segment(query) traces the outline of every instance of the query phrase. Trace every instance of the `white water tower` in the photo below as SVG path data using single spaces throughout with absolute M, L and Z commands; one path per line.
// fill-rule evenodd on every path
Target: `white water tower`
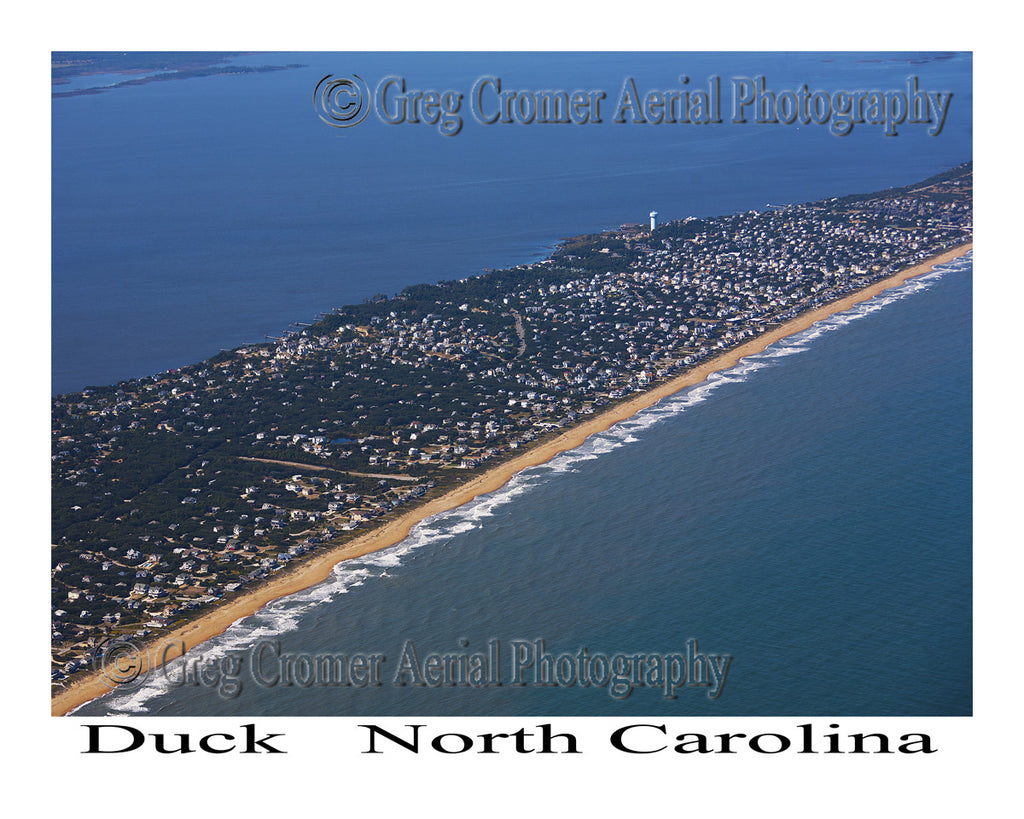
M 653 233 L 657 226 L 657 221 L 658 211 L 651 211 L 649 215 L 650 217 L 650 229 Z

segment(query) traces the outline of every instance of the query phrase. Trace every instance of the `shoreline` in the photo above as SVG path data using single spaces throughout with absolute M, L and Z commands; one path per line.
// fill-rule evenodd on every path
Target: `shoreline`
M 915 277 L 928 273 L 936 266 L 960 257 L 973 249 L 972 241 L 941 253 L 827 305 L 805 313 L 641 394 L 635 396 L 562 432 L 557 436 L 499 464 L 441 496 L 405 513 L 376 529 L 304 562 L 286 576 L 272 579 L 260 588 L 245 592 L 185 625 L 144 644 L 153 656 L 152 667 L 158 666 L 161 647 L 184 644 L 187 651 L 227 630 L 235 622 L 254 613 L 268 603 L 325 581 L 338 563 L 385 549 L 402 541 L 416 524 L 431 516 L 457 508 L 478 497 L 498 490 L 523 469 L 544 463 L 561 453 L 579 447 L 592 435 L 602 432 L 675 393 L 703 382 L 713 373 L 733 367 L 743 358 L 760 352 L 781 339 L 803 331 L 820 321 L 870 299 Z M 91 671 L 51 698 L 51 716 L 63 715 L 112 690 L 99 671 Z M 178 657 L 177 650 L 168 656 Z

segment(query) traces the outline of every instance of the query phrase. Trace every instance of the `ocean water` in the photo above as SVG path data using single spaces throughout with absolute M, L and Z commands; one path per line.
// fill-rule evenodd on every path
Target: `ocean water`
M 971 714 L 971 325 L 972 261 L 967 257 L 815 326 L 590 439 L 584 446 L 522 473 L 501 490 L 424 523 L 399 545 L 363 560 L 340 564 L 328 582 L 273 603 L 210 642 L 132 691 L 117 691 L 81 708 L 78 714 L 227 715 L 962 715 Z M 590 665 L 592 685 L 573 678 L 574 658 L 643 654 L 667 665 L 685 654 L 690 639 L 699 653 L 731 658 L 716 699 L 706 687 L 680 685 L 671 699 L 659 685 L 635 686 L 626 697 L 614 696 L 598 665 Z M 485 654 L 490 641 L 498 641 L 500 684 L 414 686 L 412 674 L 398 675 L 413 646 L 420 669 L 429 654 Z M 382 654 L 379 686 L 320 685 L 308 670 L 318 657 Z M 552 686 L 527 667 L 513 686 L 516 650 L 527 663 L 539 638 L 549 656 L 569 658 Z M 222 676 L 193 686 L 197 664 L 215 662 Z M 277 679 L 286 656 L 293 657 L 294 684 Z
M 457 278 L 544 257 L 560 238 L 645 220 L 652 209 L 665 219 L 710 215 L 907 184 L 971 159 L 972 151 L 972 55 L 766 53 L 610 54 L 255 54 L 236 61 L 255 65 L 305 64 L 305 69 L 162 82 L 52 101 L 52 392 L 61 393 L 183 366 L 247 342 L 259 342 L 332 308 L 417 283 Z M 327 76 L 361 75 L 372 90 L 386 76 L 403 77 L 409 89 L 453 89 L 468 96 L 479 77 L 501 78 L 504 90 L 604 90 L 608 97 L 601 124 L 479 124 L 462 103 L 463 130 L 451 137 L 426 124 L 387 125 L 371 114 L 360 126 L 338 130 L 322 123 L 311 103 L 317 82 Z M 885 137 L 880 126 L 856 126 L 848 136 L 834 137 L 824 125 L 731 123 L 729 78 L 762 76 L 770 89 L 881 90 L 906 88 L 907 76 L 917 76 L 922 89 L 954 94 L 942 132 L 933 137 L 919 124 Z M 681 75 L 696 89 L 716 75 L 723 80 L 721 125 L 614 123 L 614 110 L 627 78 L 641 91 L 682 89 Z M 120 78 L 98 76 L 94 86 Z
M 185 684 L 159 673 L 137 690 L 119 690 L 82 708 L 80 714 L 471 714 L 920 715 L 971 713 L 971 263 L 967 259 L 818 326 L 514 479 L 505 489 L 425 523 L 393 549 L 338 567 L 328 582 L 269 606 L 186 658 L 245 666 L 256 644 L 293 656 L 300 675 L 317 656 L 383 654 L 381 686 L 264 685 L 241 667 L 236 684 Z M 374 294 L 543 257 L 561 237 L 642 220 L 655 208 L 665 221 L 907 184 L 971 158 L 971 55 L 672 54 L 252 54 L 250 65 L 304 63 L 305 69 L 154 84 L 53 101 L 52 390 L 56 393 L 181 366 Z M 679 76 L 765 76 L 775 88 L 898 89 L 912 73 L 927 88 L 955 94 L 944 130 L 938 137 L 911 127 L 892 138 L 867 125 L 839 138 L 820 126 L 484 126 L 470 122 L 453 138 L 424 125 L 386 125 L 371 118 L 355 129 L 329 129 L 309 103 L 319 78 L 355 72 L 373 84 L 386 75 L 404 75 L 412 87 L 468 90 L 480 75 L 500 76 L 509 88 L 603 88 L 615 100 L 626 76 L 643 88 L 676 88 Z M 637 687 L 624 699 L 597 684 L 538 685 L 527 669 L 521 686 L 510 685 L 512 654 L 537 640 L 562 663 L 563 683 L 584 647 L 589 658 L 643 655 L 677 670 L 693 639 L 700 654 L 731 658 L 716 699 L 707 686 Z M 498 644 L 502 685 L 400 686 L 392 683 L 405 646 L 426 655 L 484 653 L 492 640 Z

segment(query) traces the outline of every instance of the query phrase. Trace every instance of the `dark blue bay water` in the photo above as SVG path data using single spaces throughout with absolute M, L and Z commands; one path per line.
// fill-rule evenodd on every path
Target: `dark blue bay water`
M 83 707 L 81 714 L 466 715 L 970 715 L 971 711 L 971 266 L 967 259 L 791 338 L 689 392 L 679 394 L 544 465 L 527 470 L 501 491 L 426 523 L 402 544 L 364 561 L 342 564 L 328 583 L 273 604 L 194 653 L 218 660 L 238 658 L 242 690 L 232 699 L 209 687 L 176 687 L 159 678 L 138 692 L 113 694 Z M 528 670 L 520 687 L 510 685 L 514 641 L 542 638 L 550 655 L 685 654 L 687 640 L 696 639 L 699 652 L 733 657 L 717 700 L 701 688 L 680 687 L 676 700 L 646 686 L 619 700 L 604 686 L 538 686 Z M 500 640 L 502 686 L 417 687 L 393 684 L 408 640 L 422 663 L 427 654 L 484 651 L 489 640 Z M 309 658 L 331 654 L 384 653 L 380 687 L 269 686 L 278 652 Z M 256 680 L 251 674 L 252 647 L 267 641 Z
M 237 698 L 203 687 L 174 688 L 157 679 L 139 692 L 117 692 L 83 707 L 80 714 L 745 714 L 756 715 L 966 714 L 971 712 L 971 268 L 963 263 L 782 344 L 714 381 L 665 402 L 547 464 L 527 471 L 498 493 L 425 524 L 394 549 L 339 568 L 328 583 L 273 604 L 197 652 L 215 658 L 244 657 L 259 640 L 279 640 L 283 653 L 384 653 L 383 686 L 362 688 L 262 687 L 244 672 Z M 644 219 L 655 208 L 663 219 L 715 214 L 910 183 L 971 158 L 971 56 L 789 54 L 276 54 L 245 57 L 249 65 L 303 63 L 307 68 L 267 74 L 170 81 L 53 101 L 53 392 L 61 392 L 181 366 L 371 295 L 542 257 L 561 237 Z M 867 125 L 840 139 L 821 126 L 482 125 L 469 121 L 454 138 L 422 125 L 387 126 L 372 117 L 355 129 L 332 129 L 318 120 L 309 101 L 319 78 L 355 72 L 373 85 L 387 74 L 405 76 L 412 87 L 468 90 L 481 75 L 501 76 L 506 88 L 605 89 L 614 102 L 627 76 L 643 88 L 679 88 L 678 76 L 765 76 L 775 88 L 898 89 L 912 73 L 924 87 L 955 94 L 944 130 L 938 137 L 909 126 L 892 138 Z M 718 700 L 684 686 L 673 700 L 648 687 L 619 700 L 599 686 L 402 687 L 390 684 L 405 642 L 427 653 L 477 652 L 497 639 L 506 683 L 513 641 L 543 639 L 551 654 L 675 655 L 696 638 L 700 652 L 732 657 Z
M 644 220 L 653 208 L 665 219 L 708 215 L 907 184 L 971 158 L 972 56 L 774 53 L 764 54 L 313 54 L 256 54 L 237 61 L 253 65 L 302 63 L 308 67 L 257 75 L 214 76 L 117 89 L 94 95 L 52 100 L 52 391 L 59 393 L 178 367 L 314 318 L 319 312 L 412 284 L 461 277 L 542 257 L 561 237 Z M 480 76 L 501 78 L 504 90 L 604 90 L 608 96 L 601 125 L 481 125 L 463 104 L 464 128 L 451 138 L 424 124 L 386 125 L 372 115 L 358 127 L 335 130 L 319 120 L 311 104 L 314 87 L 323 76 L 363 76 L 371 89 L 389 74 L 407 79 L 408 88 L 469 91 Z M 880 126 L 858 126 L 846 137 L 831 136 L 826 126 L 731 124 L 729 78 L 760 76 L 774 89 L 883 90 L 905 88 L 907 77 L 918 76 L 921 88 L 954 93 L 942 133 L 930 137 L 923 125 L 900 127 L 898 136 L 883 136 Z M 641 91 L 681 89 L 680 74 L 695 88 L 721 76 L 724 123 L 717 125 L 613 123 L 614 109 L 627 78 Z M 93 77 L 98 86 L 121 77 Z

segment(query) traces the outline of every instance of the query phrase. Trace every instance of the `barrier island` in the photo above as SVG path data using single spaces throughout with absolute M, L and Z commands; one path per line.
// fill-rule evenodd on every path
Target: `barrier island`
M 656 226 L 636 224 L 564 240 L 546 260 L 457 280 L 418 285 L 331 311 L 279 338 L 239 347 L 189 367 L 55 397 L 52 402 L 52 714 L 63 714 L 114 686 L 104 653 L 130 646 L 136 653 L 116 665 L 130 675 L 160 662 L 168 645 L 190 649 L 266 603 L 324 580 L 338 562 L 394 545 L 419 521 L 499 488 L 519 471 L 581 444 L 587 437 L 795 332 L 972 249 L 972 164 L 968 163 L 907 187 L 708 218 L 688 218 Z

